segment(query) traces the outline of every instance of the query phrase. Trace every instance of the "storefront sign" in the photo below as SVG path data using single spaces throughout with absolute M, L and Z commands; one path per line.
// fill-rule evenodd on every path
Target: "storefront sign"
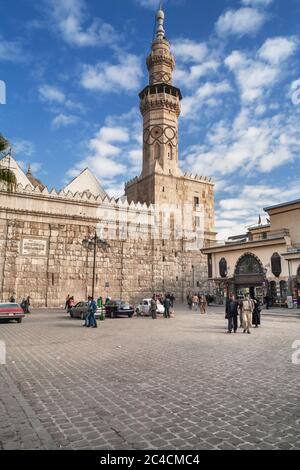
M 47 256 L 47 240 L 43 239 L 25 238 L 22 241 L 22 255 L 24 256 L 39 257 L 43 257 Z

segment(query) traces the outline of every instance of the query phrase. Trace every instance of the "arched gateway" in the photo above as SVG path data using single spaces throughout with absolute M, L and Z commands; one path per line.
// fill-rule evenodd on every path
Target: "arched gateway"
M 246 253 L 238 259 L 235 267 L 234 278 L 234 282 L 237 296 L 243 295 L 247 292 L 249 292 L 251 296 L 263 297 L 263 289 L 265 281 L 265 273 L 263 265 L 258 257 L 251 253 Z

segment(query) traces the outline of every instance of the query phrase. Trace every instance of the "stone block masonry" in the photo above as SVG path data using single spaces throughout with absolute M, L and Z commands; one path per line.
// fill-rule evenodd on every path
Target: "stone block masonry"
M 80 196 L 61 193 L 42 193 L 38 190 L 19 186 L 15 192 L 7 192 L 3 187 L 0 191 L 0 277 L 1 301 L 7 301 L 14 291 L 18 300 L 28 295 L 32 296 L 32 305 L 36 307 L 57 307 L 63 305 L 67 294 L 74 295 L 76 300 L 84 300 L 91 291 L 92 278 L 93 253 L 82 246 L 82 240 L 93 235 L 100 224 L 107 227 L 111 220 L 99 220 L 99 214 L 111 214 L 115 211 L 131 214 L 126 229 L 129 235 L 122 239 L 117 236 L 112 239 L 108 236 L 109 248 L 104 251 L 99 249 L 97 254 L 96 277 L 96 295 L 109 296 L 138 303 L 142 298 L 151 296 L 153 292 L 173 292 L 178 299 L 183 299 L 189 289 L 204 290 L 207 277 L 206 258 L 200 251 L 188 251 L 188 242 L 184 238 L 164 240 L 160 238 L 153 240 L 151 235 L 153 228 L 146 224 L 142 225 L 139 218 L 135 223 L 132 214 L 136 210 L 147 215 L 150 207 L 111 200 L 102 200 L 84 193 Z M 158 233 L 162 233 L 162 228 L 158 226 Z M 118 226 L 115 234 L 120 235 Z

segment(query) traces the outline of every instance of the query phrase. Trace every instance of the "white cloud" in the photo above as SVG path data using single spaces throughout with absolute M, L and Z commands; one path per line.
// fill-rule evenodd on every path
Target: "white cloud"
M 258 117 L 252 109 L 242 108 L 240 113 L 233 122 L 221 122 L 212 127 L 203 144 L 190 147 L 185 153 L 185 163 L 194 173 L 214 176 L 222 175 L 242 174 L 245 178 L 254 174 L 268 173 L 281 166 L 298 158 L 300 154 L 300 141 L 298 137 L 298 128 L 299 114 L 280 112 L 270 117 Z
M 114 45 L 119 39 L 119 37 L 112 25 L 105 23 L 99 18 L 94 18 L 92 22 L 88 26 L 84 27 L 85 23 L 87 23 L 88 17 L 84 0 L 49 0 L 50 2 L 52 14 L 55 22 L 64 39 L 68 44 L 79 47 L 92 46 L 97 46 Z
M 177 86 L 181 86 L 188 89 L 193 89 L 199 85 L 200 79 L 207 76 L 211 77 L 216 74 L 221 64 L 217 50 L 215 49 L 210 50 L 206 43 L 193 41 L 186 38 L 177 38 L 172 41 L 172 47 L 176 60 L 176 67 L 174 71 L 173 78 L 174 82 Z
M 252 55 L 238 51 L 234 51 L 225 59 L 224 63 L 235 75 L 236 80 L 241 92 L 241 101 L 250 103 L 255 101 L 260 98 L 274 86 L 280 79 L 285 70 L 281 67 L 282 61 L 286 61 L 295 53 L 297 46 L 297 42 L 295 38 L 276 37 L 278 38 L 267 39 L 258 51 L 256 55 Z
M 216 24 L 216 29 L 217 33 L 221 36 L 234 35 L 243 36 L 249 34 L 253 34 L 259 31 L 263 25 L 266 21 L 267 17 L 264 13 L 253 8 L 241 8 L 237 10 L 229 10 L 221 16 L 219 18 Z
M 13 145 L 13 150 L 16 155 L 31 156 L 35 154 L 35 146 L 33 142 L 23 139 L 15 139 Z
M 212 73 L 216 72 L 220 66 L 220 62 L 214 59 L 212 59 L 197 65 L 194 65 L 188 68 L 184 68 L 178 67 L 175 71 L 173 77 L 175 85 L 183 85 L 187 88 L 193 88 L 200 78 Z
M 247 228 L 258 223 L 258 218 L 261 214 L 263 223 L 266 222 L 267 214 L 262 210 L 266 207 L 295 199 L 299 197 L 299 179 L 295 179 L 287 185 L 277 186 L 264 183 L 240 185 L 237 189 L 234 185 L 232 195 L 235 197 L 222 198 L 217 205 L 216 216 L 216 229 L 218 233 L 218 239 L 224 240 L 231 236 L 247 233 Z
M 65 102 L 66 98 L 64 93 L 56 87 L 48 85 L 44 85 L 39 88 L 39 92 L 40 98 L 44 101 L 54 102 L 59 103 L 61 104 Z
M 75 167 L 69 170 L 68 176 L 76 176 L 83 169 L 88 166 L 102 181 L 103 185 L 110 195 L 119 195 L 123 194 L 124 190 L 120 193 L 120 187 L 124 188 L 125 181 L 138 174 L 141 170 L 142 156 L 141 136 L 142 132 L 138 109 L 134 108 L 130 112 L 120 116 L 110 116 L 106 119 L 105 123 L 87 143 L 88 152 L 83 160 L 78 162 Z
M 125 90 L 128 92 L 137 90 L 140 86 L 141 78 L 143 77 L 143 73 L 140 58 L 132 54 L 119 56 L 119 62 L 115 64 L 104 62 L 99 63 L 93 66 L 91 65 L 84 65 L 81 79 L 81 83 L 84 88 L 95 91 L 106 92 L 112 92 L 119 93 Z
M 55 128 L 68 126 L 77 122 L 78 118 L 77 116 L 68 114 L 65 113 L 65 109 L 72 111 L 77 111 L 81 112 L 84 111 L 84 107 L 80 102 L 75 102 L 68 98 L 62 90 L 55 86 L 45 84 L 45 85 L 40 86 L 38 90 L 41 101 L 50 104 L 50 111 L 59 114 L 53 119 L 52 124 Z
M 270 5 L 275 0 L 241 0 L 243 5 L 250 6 L 260 6 L 265 7 Z
M 159 0 L 135 0 L 140 6 L 152 9 L 157 9 L 159 5 Z M 165 0 L 165 4 L 166 2 L 168 0 Z
M 178 38 L 172 42 L 172 49 L 177 59 L 183 62 L 194 62 L 198 63 L 202 61 L 206 57 L 208 53 L 208 46 L 204 43 L 200 43 L 187 39 L 182 39 Z
M 15 62 L 23 62 L 25 59 L 25 55 L 22 48 L 21 44 L 17 41 L 5 41 L 0 34 L 0 61 Z
M 42 163 L 38 162 L 32 162 L 20 160 L 17 161 L 17 162 L 24 172 L 27 172 L 30 164 L 30 169 L 32 173 L 32 174 L 36 174 L 40 172 L 42 168 Z
M 63 127 L 65 127 L 76 124 L 78 121 L 78 117 L 73 115 L 67 115 L 62 113 L 58 115 L 52 120 L 52 126 L 56 129 Z
M 235 51 L 225 59 L 225 64 L 231 71 L 235 73 L 236 80 L 240 88 L 242 101 L 251 102 L 262 96 L 265 90 L 273 86 L 279 78 L 281 70 L 278 68 L 262 62 L 251 59 L 247 59 L 244 55 L 236 51 Z
M 209 105 L 214 106 L 220 103 L 215 98 L 233 91 L 228 81 L 225 80 L 221 82 L 207 82 L 198 88 L 193 95 L 185 97 L 182 101 L 182 115 L 184 118 L 191 119 L 197 118 L 198 111 L 205 105 Z
M 263 45 L 258 52 L 259 57 L 265 60 L 271 64 L 277 65 L 291 57 L 296 51 L 297 47 L 297 42 L 295 38 L 275 37 L 277 38 L 268 39 Z

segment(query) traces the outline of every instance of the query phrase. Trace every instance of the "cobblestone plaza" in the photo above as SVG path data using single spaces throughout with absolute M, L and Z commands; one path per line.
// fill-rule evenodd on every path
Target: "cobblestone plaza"
M 300 366 L 292 363 L 293 343 L 300 338 L 300 318 L 264 316 L 262 327 L 248 335 L 238 334 L 227 335 L 223 310 L 212 307 L 205 316 L 189 311 L 184 307 L 176 307 L 176 317 L 171 319 L 127 318 L 111 319 L 101 322 L 97 330 L 83 328 L 80 320 L 71 320 L 63 310 L 36 310 L 19 325 L 14 323 L 0 325 L 0 339 L 6 343 L 7 355 L 6 365 L 0 365 L 0 449 L 6 449 L 286 449 L 300 449 L 300 407 L 299 403 L 300 381 Z

